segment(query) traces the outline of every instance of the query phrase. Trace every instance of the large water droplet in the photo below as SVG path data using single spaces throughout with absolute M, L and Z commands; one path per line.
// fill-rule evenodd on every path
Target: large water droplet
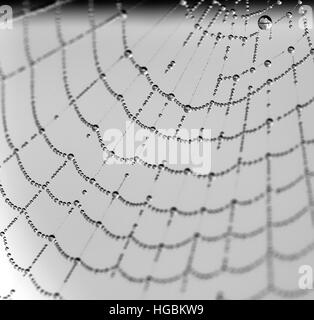
M 261 30 L 269 30 L 272 26 L 272 20 L 269 16 L 265 15 L 264 15 L 260 17 L 258 21 L 258 25 Z
M 272 64 L 270 60 L 266 60 L 264 63 L 265 67 L 271 67 L 271 63 Z

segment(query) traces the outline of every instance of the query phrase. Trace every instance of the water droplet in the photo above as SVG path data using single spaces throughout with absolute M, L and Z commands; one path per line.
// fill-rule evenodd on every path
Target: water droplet
M 51 242 L 55 240 L 55 236 L 53 235 L 49 235 L 48 240 Z
M 268 125 L 272 125 L 273 123 L 274 122 L 272 118 L 268 118 L 266 121 L 266 122 Z
M 127 58 L 131 58 L 133 55 L 131 50 L 127 49 L 126 51 L 125 49 L 124 56 Z
M 163 168 L 165 167 L 163 163 L 162 163 L 158 165 L 158 169 L 161 170 L 165 169 Z
M 269 30 L 272 26 L 272 20 L 269 16 L 265 15 L 264 15 L 260 17 L 258 21 L 258 25 L 261 30 Z
M 70 153 L 69 155 L 68 153 L 67 159 L 71 161 L 72 159 L 73 161 L 74 155 Z
M 251 67 L 250 70 L 251 73 L 254 73 L 256 71 L 255 67 Z
M 292 14 L 291 12 L 287 12 L 286 15 L 287 18 L 291 19 L 293 15 Z
M 310 50 L 310 54 L 313 55 L 314 55 L 314 48 L 311 48 Z
M 295 49 L 293 46 L 289 46 L 288 49 L 289 54 L 290 53 L 294 53 Z
M 146 75 L 147 73 L 147 68 L 145 66 L 141 66 L 143 67 L 140 67 L 139 71 L 141 72 L 139 73 Z
M 57 292 L 53 294 L 54 299 L 59 299 L 60 298 L 60 294 Z
M 124 19 L 128 18 L 127 17 L 127 11 L 124 9 L 123 9 L 119 12 L 121 13 L 121 17 Z
M 169 93 L 168 96 L 168 100 L 171 101 L 175 98 L 175 95 L 173 93 Z
M 272 64 L 270 60 L 266 60 L 264 63 L 265 67 L 271 67 L 271 63 Z
M 112 196 L 115 200 L 119 195 L 119 192 L 118 191 L 114 191 L 113 193 L 112 191 Z
M 102 222 L 101 221 L 97 221 L 96 224 L 97 227 L 99 228 L 102 224 Z
M 191 110 L 191 106 L 189 105 L 185 105 L 184 108 L 183 107 L 185 113 L 189 113 Z
M 171 207 L 170 210 L 171 213 L 174 214 L 177 212 L 177 208 L 175 207 Z
M 240 77 L 238 76 L 240 75 L 235 74 L 233 77 L 233 81 L 236 82 L 238 81 Z

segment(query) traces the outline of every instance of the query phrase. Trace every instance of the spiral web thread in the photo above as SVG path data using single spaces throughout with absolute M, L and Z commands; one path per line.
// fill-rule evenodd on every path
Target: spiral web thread
M 23 297 L 40 295 L 58 299 L 76 297 L 110 297 L 110 285 L 118 281 L 120 292 L 114 297 L 124 297 L 123 290 L 129 290 L 125 297 L 146 297 L 157 288 L 154 297 L 164 297 L 169 287 L 175 286 L 174 297 L 231 298 L 294 298 L 314 296 L 312 291 L 299 289 L 297 285 L 298 267 L 313 262 L 313 226 L 314 220 L 313 173 L 311 166 L 314 138 L 309 121 L 314 100 L 305 69 L 313 76 L 313 47 L 306 18 L 303 29 L 294 26 L 295 32 L 289 30 L 288 25 L 295 24 L 280 4 L 268 2 L 263 8 L 254 10 L 248 2 L 224 3 L 207 1 L 172 3 L 155 14 L 161 16 L 133 43 L 129 40 L 128 21 L 145 3 L 141 2 L 130 6 L 117 3 L 112 15 L 104 15 L 97 19 L 97 6 L 91 1 L 86 5 L 88 29 L 70 38 L 65 36 L 66 29 L 63 25 L 68 16 L 62 12 L 73 1 L 59 1 L 54 4 L 32 11 L 30 3 L 24 3 L 24 12 L 14 18 L 14 23 L 20 23 L 26 64 L 8 72 L 2 59 L 1 64 L 1 104 L 3 141 L 11 151 L 1 161 L 1 192 L 3 204 L 1 218 L 2 255 L 11 268 L 12 276 L 23 279 L 24 290 L 14 286 L 10 292 L 1 292 L 1 298 Z M 222 115 L 222 126 L 212 132 L 213 168 L 208 174 L 197 174 L 191 169 L 173 167 L 166 163 L 148 163 L 139 157 L 125 158 L 108 148 L 102 138 L 102 132 L 111 125 L 106 116 L 116 109 L 121 111 L 120 116 L 165 139 L 178 139 L 179 143 L 190 143 L 184 138 L 180 138 L 180 130 L 195 113 L 199 115 L 193 127 L 210 129 L 218 114 Z M 48 63 L 53 58 L 58 58 L 66 107 L 57 110 L 52 118 L 40 120 L 43 113 L 38 97 L 43 93 L 36 88 L 40 64 Z M 25 75 L 29 92 L 28 111 L 33 123 L 33 134 L 21 144 L 15 142 L 11 132 L 22 128 L 15 128 L 11 122 L 7 91 L 13 80 Z M 58 131 L 49 131 L 70 114 L 87 134 L 85 139 L 104 154 L 101 162 L 89 158 L 90 168 L 85 168 L 80 153 L 85 153 L 81 148 L 73 152 L 54 143 Z M 70 47 L 84 41 L 89 44 L 91 64 L 96 77 L 76 93 L 73 88 L 70 70 L 71 56 Z M 32 20 L 51 12 L 58 45 L 37 57 L 32 53 Z M 32 148 L 38 140 L 54 155 L 54 164 L 39 183 L 33 175 L 30 163 L 25 163 L 23 152 Z M 25 204 L 12 194 L 12 188 L 7 188 L 6 167 L 15 162 L 15 169 L 22 173 L 23 180 L 36 191 Z M 138 58 L 138 47 L 153 37 L 154 32 L 174 16 L 178 24 L 166 34 L 146 60 Z M 71 250 L 71 245 L 62 243 L 59 239 L 65 232 L 65 225 L 72 225 L 71 219 L 80 219 L 80 223 L 88 225 L 87 236 L 82 237 L 79 250 Z M 113 62 L 107 63 L 100 51 L 108 39 L 101 33 L 115 25 L 119 27 L 121 51 L 115 52 Z M 178 188 L 167 207 L 157 202 L 154 193 L 163 177 L 176 180 Z M 94 99 L 93 89 L 99 86 L 106 94 L 101 98 L 109 106 L 100 118 L 93 118 L 93 110 L 82 109 L 83 100 Z M 85 257 L 93 241 L 98 242 L 99 255 L 104 255 L 104 248 L 114 254 L 113 258 L 101 266 L 92 263 Z M 50 254 L 59 256 L 53 263 L 62 263 L 63 271 L 49 285 L 38 274 L 51 263 Z M 141 178 L 145 193 L 136 201 L 126 195 L 133 186 L 130 182 L 142 170 L 153 178 L 149 181 Z M 170 107 L 178 115 L 172 127 L 178 129 L 173 137 L 164 135 L 157 128 Z M 23 236 L 18 226 L 25 226 L 36 245 L 21 256 L 17 245 L 10 245 L 11 236 L 19 243 Z M 279 163 L 290 157 L 297 157 L 298 166 L 279 164 L 294 175 L 277 186 L 274 177 Z M 242 244 L 252 242 L 259 254 L 246 263 L 241 263 L 243 252 L 238 257 L 239 263 L 233 264 L 233 248 L 241 247 L 238 253 L 247 250 Z M 248 210 L 253 218 L 260 207 L 262 219 L 257 227 L 236 228 L 236 221 Z M 293 100 L 286 101 L 280 110 L 272 100 L 274 95 L 284 95 L 277 85 L 285 81 L 290 84 Z M 251 59 L 244 67 L 240 63 L 228 70 L 228 61 L 232 58 L 234 46 L 250 55 Z M 128 94 L 139 80 L 145 95 L 140 108 L 128 103 Z M 116 219 L 108 213 L 116 205 L 122 219 L 133 218 L 127 229 L 123 227 L 112 230 L 109 219 Z M 271 14 L 275 10 L 280 13 L 269 31 L 258 29 L 256 21 L 263 14 Z M 127 86 L 119 88 L 119 82 L 111 79 L 121 64 L 127 65 L 131 75 Z M 276 54 L 269 57 L 270 63 L 279 65 L 280 71 L 265 67 L 261 52 L 268 41 L 276 48 Z M 248 274 L 263 281 L 252 285 L 248 294 L 230 283 L 238 278 L 246 284 Z M 107 175 L 111 167 L 106 163 L 111 156 L 125 163 L 119 167 L 112 184 L 108 185 Z M 41 229 L 46 216 L 37 217 L 36 212 L 50 214 L 57 211 L 56 207 L 61 208 L 62 218 L 56 218 L 56 224 Z M 228 145 L 235 145 L 233 161 L 227 165 L 215 161 Z M 202 194 L 191 208 L 185 208 L 182 201 L 184 192 L 192 184 L 191 197 Z M 200 51 L 206 58 L 200 68 L 193 73 L 196 79 L 185 77 Z M 279 232 L 290 230 L 289 236 L 302 239 L 307 243 L 282 236 L 287 245 L 285 252 L 276 248 L 274 238 L 280 242 Z M 158 64 L 160 79 L 155 77 L 151 65 L 163 52 L 167 52 L 168 65 Z M 144 225 L 154 217 L 163 228 L 157 242 L 149 238 L 155 223 Z M 80 272 L 84 272 L 89 289 L 79 284 L 81 295 L 72 295 L 71 284 L 80 281 Z M 240 182 L 245 169 L 258 171 L 255 178 L 244 188 Z M 295 281 L 279 285 L 276 280 L 291 266 Z M 287 36 L 284 48 L 276 46 L 276 28 L 282 28 Z M 76 184 L 81 183 L 75 197 L 70 200 L 62 185 Z M 186 82 L 193 90 L 188 99 L 179 97 L 183 92 L 176 89 Z M 300 206 L 293 212 L 284 206 L 275 207 L 274 203 L 288 203 L 289 199 Z M 87 209 L 94 194 L 106 201 L 105 205 L 95 202 L 92 210 Z M 219 196 L 218 192 L 227 193 L 227 198 L 215 207 L 212 199 Z M 233 186 L 229 191 L 214 189 L 221 180 Z M 181 268 L 172 271 L 170 256 L 182 262 Z M 96 279 L 108 279 L 109 286 L 98 288 Z M 262 187 L 257 194 L 251 195 L 250 186 L 255 183 Z M 136 274 L 128 269 L 128 261 L 136 260 Z M 277 126 L 281 143 L 271 143 Z M 289 141 L 286 129 L 296 132 L 297 139 Z M 261 141 L 260 134 L 264 140 L 263 152 L 252 147 Z M 156 115 L 153 120 L 145 119 L 147 109 Z M 220 73 L 212 72 L 209 67 L 213 63 L 219 66 Z M 213 226 L 210 233 L 202 226 L 207 220 Z M 184 223 L 187 232 L 184 237 L 177 230 Z M 182 32 L 174 50 L 169 45 Z M 180 58 L 186 50 L 188 59 L 180 65 Z M 296 4 L 289 11 L 296 15 L 300 6 Z M 218 49 L 225 53 L 218 59 L 213 57 Z M 209 250 L 218 245 L 220 256 Z M 210 93 L 204 91 L 204 82 L 211 87 Z M 146 232 L 145 239 L 139 230 L 142 225 Z M 195 139 L 202 142 L 202 129 Z M 32 162 L 45 160 L 33 155 Z M 164 273 L 158 273 L 159 265 L 164 265 Z M 236 124 L 232 131 L 227 129 L 231 122 Z M 253 126 L 249 124 L 254 115 L 257 120 Z M 249 148 L 253 150 L 250 157 L 245 155 Z M 44 194 L 49 197 L 36 204 Z M 202 267 L 195 267 L 197 258 Z M 210 270 L 211 261 L 217 262 Z M 52 206 L 51 212 L 44 206 Z M 67 131 L 62 138 L 67 140 Z M 218 225 L 224 226 L 221 233 Z

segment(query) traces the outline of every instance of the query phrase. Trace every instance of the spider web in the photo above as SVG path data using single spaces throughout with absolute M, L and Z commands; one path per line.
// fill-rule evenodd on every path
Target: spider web
M 1 112 L 2 116 L 1 161 L 1 292 L 1 298 L 102 298 L 200 298 L 205 299 L 313 298 L 313 291 L 298 288 L 299 266 L 314 266 L 313 251 L 314 247 L 313 148 L 313 51 L 308 22 L 304 18 L 304 29 L 298 26 L 300 4 L 288 5 L 269 2 L 252 6 L 248 0 L 222 3 L 215 1 L 172 2 L 155 8 L 149 1 L 104 6 L 90 1 L 77 9 L 72 1 L 61 1 L 34 9 L 29 2 L 24 3 L 22 13 L 14 17 L 14 28 L 2 34 L 1 71 Z M 110 148 L 102 137 L 106 129 L 117 128 L 127 134 L 126 120 L 166 141 L 174 140 L 181 144 L 191 143 L 181 134 L 181 128 L 211 129 L 212 167 L 209 173 L 199 174 L 189 168 L 171 165 L 165 161 L 150 163 L 138 156 L 127 158 Z M 263 13 L 272 16 L 273 24 L 271 30 L 259 30 L 257 20 Z M 174 135 L 162 134 L 161 127 L 178 129 Z M 122 164 L 108 165 L 110 157 L 119 160 Z M 200 143 L 203 139 L 201 134 L 191 139 Z M 271 61 L 271 66 L 265 67 L 265 60 Z

